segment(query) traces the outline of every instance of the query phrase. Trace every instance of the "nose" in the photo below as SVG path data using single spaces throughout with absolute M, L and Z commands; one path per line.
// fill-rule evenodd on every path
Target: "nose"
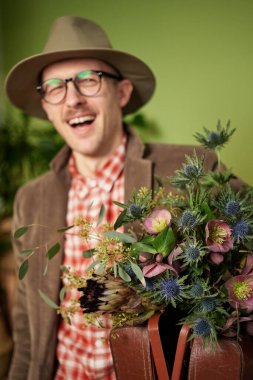
M 68 80 L 67 85 L 67 91 L 65 99 L 65 103 L 68 107 L 72 108 L 78 106 L 76 105 L 82 104 L 86 102 L 86 97 L 83 95 L 79 93 L 74 84 L 73 81 Z

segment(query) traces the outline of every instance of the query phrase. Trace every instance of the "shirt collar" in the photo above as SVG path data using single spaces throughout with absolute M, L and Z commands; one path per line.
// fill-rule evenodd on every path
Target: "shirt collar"
M 126 135 L 122 139 L 121 143 L 111 155 L 101 168 L 100 168 L 95 172 L 93 177 L 86 177 L 79 174 L 76 167 L 75 160 L 73 153 L 71 155 L 68 164 L 68 168 L 72 178 L 72 181 L 75 181 L 79 188 L 80 189 L 85 186 L 87 190 L 97 187 L 107 192 L 110 192 L 115 182 L 123 170 L 124 166 L 124 162 L 126 146 Z

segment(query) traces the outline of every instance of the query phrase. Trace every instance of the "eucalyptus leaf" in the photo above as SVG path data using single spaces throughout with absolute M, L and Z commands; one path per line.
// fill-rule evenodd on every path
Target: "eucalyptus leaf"
M 34 252 L 34 249 L 24 249 L 25 250 L 21 250 L 19 253 L 23 255 L 28 255 Z
M 106 209 L 104 205 L 103 203 L 100 209 L 99 215 L 98 217 L 97 226 L 99 226 L 99 225 L 102 221 L 105 214 Z
M 118 273 L 121 278 L 126 282 L 130 282 L 131 280 L 131 278 L 125 270 L 119 265 L 118 266 Z
M 27 259 L 23 261 L 19 269 L 18 276 L 20 281 L 21 280 L 22 280 L 25 276 L 29 268 L 29 264 Z
M 57 231 L 58 232 L 64 232 L 74 227 L 74 225 L 70 225 L 72 226 L 58 228 Z
M 122 242 L 127 243 L 133 243 L 137 240 L 134 237 L 129 234 L 119 233 L 121 232 L 115 231 L 108 231 L 103 234 L 103 235 L 107 237 L 117 239 Z
M 59 296 L 61 302 L 64 300 L 66 292 L 66 287 L 62 287 L 60 291 Z
M 89 258 L 93 257 L 94 253 L 95 253 L 95 249 L 93 248 L 82 252 L 83 257 L 85 258 Z
M 140 281 L 144 287 L 146 286 L 146 282 L 142 271 L 140 267 L 135 263 L 131 261 L 130 264 L 132 269 L 136 276 Z
M 59 251 L 61 247 L 59 242 L 58 242 L 55 244 L 48 250 L 47 255 L 48 259 L 51 260 Z
M 15 231 L 14 236 L 14 238 L 17 239 L 21 237 L 23 235 L 28 231 L 28 226 L 23 226 L 19 228 Z
M 48 269 L 49 260 L 47 258 L 46 263 L 44 270 L 43 275 L 46 276 Z
M 114 261 L 113 265 L 114 275 L 115 278 L 118 277 L 118 266 L 117 262 Z
M 47 305 L 52 308 L 56 310 L 57 310 L 61 307 L 58 305 L 53 301 L 43 292 L 39 289 L 38 290 L 38 291 L 40 295 L 40 296 Z
M 94 260 L 87 269 L 87 271 L 89 271 L 95 267 L 96 265 L 100 263 L 101 262 L 97 259 L 98 260 Z
M 104 271 L 105 267 L 105 264 L 101 263 L 98 267 L 97 269 L 96 267 L 95 273 L 98 275 L 102 275 Z

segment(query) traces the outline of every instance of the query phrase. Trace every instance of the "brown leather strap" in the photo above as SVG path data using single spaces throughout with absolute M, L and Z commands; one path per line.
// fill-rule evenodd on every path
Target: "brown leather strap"
M 153 380 L 155 379 L 153 358 L 152 358 L 148 333 L 147 326 L 130 327 L 116 328 L 111 331 L 110 342 L 116 376 L 117 380 Z
M 159 319 L 161 314 L 157 313 L 149 319 L 148 324 L 148 331 L 151 348 L 154 361 L 158 378 L 158 380 L 169 380 L 169 376 L 166 363 L 165 361 L 164 354 L 160 337 L 159 330 Z
M 190 333 L 190 325 L 183 325 L 181 329 L 179 334 L 174 363 L 173 367 L 172 378 L 171 380 L 180 380 L 182 371 L 183 362 L 188 342 L 188 338 Z

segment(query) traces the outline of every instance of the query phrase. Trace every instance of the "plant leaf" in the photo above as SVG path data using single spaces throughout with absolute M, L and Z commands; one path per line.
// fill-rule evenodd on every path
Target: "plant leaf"
M 167 228 L 165 228 L 153 241 L 152 245 L 154 246 L 158 253 L 162 253 L 165 258 L 171 251 L 174 247 L 175 246 L 176 238 L 174 233 L 171 227 Z
M 118 275 L 118 266 L 117 262 L 114 261 L 113 265 L 114 275 L 115 279 Z
M 153 254 L 157 253 L 156 249 L 153 247 L 149 245 L 145 244 L 141 242 L 137 242 L 132 245 L 132 248 L 138 252 L 147 252 Z
M 116 230 L 124 224 L 126 223 L 125 220 L 126 215 L 127 213 L 127 209 L 126 209 L 122 211 L 116 220 L 114 226 L 114 230 Z
M 57 310 L 61 307 L 58 305 L 53 301 L 43 292 L 39 289 L 38 290 L 38 291 L 40 295 L 40 296 L 47 305 L 52 308 Z
M 66 293 L 66 287 L 62 287 L 60 291 L 59 296 L 61 303 L 63 301 Z
M 57 231 L 58 232 L 64 232 L 74 227 L 74 225 L 70 225 L 72 226 L 58 228 Z
M 105 214 L 106 209 L 104 205 L 105 204 L 102 204 L 100 210 L 97 223 L 97 226 L 99 226 L 99 225 L 102 221 Z
M 127 209 L 128 206 L 120 202 L 114 201 L 113 202 L 114 204 L 122 208 Z
M 95 249 L 93 248 L 82 252 L 83 257 L 85 258 L 89 258 L 93 257 L 94 253 L 95 253 Z
M 105 264 L 103 263 L 101 263 L 95 271 L 96 274 L 98 275 L 102 275 L 104 271 L 105 267 Z
M 59 251 L 61 247 L 59 242 L 58 242 L 50 248 L 47 253 L 47 256 L 50 261 Z
M 23 235 L 28 231 L 28 226 L 23 226 L 19 228 L 15 231 L 14 236 L 14 238 L 17 239 L 21 237 Z
M 117 239 L 122 242 L 127 243 L 132 243 L 136 242 L 136 239 L 132 236 L 129 234 L 119 233 L 121 232 L 115 231 L 108 231 L 103 234 L 103 235 L 107 237 Z
M 28 255 L 34 252 L 34 249 L 24 249 L 25 250 L 21 250 L 19 253 L 23 255 Z
M 96 259 L 98 260 L 94 260 L 87 269 L 87 271 L 89 271 L 95 267 L 96 265 L 100 263 L 100 260 Z
M 23 261 L 19 269 L 18 276 L 20 281 L 21 280 L 22 280 L 25 276 L 29 268 L 29 264 L 27 259 Z
M 120 277 L 126 282 L 130 282 L 131 280 L 131 278 L 123 268 L 119 265 L 118 266 L 118 272 Z
M 146 286 L 146 282 L 142 271 L 140 267 L 135 263 L 131 261 L 130 260 L 130 264 L 132 269 L 136 276 L 140 281 L 145 288 Z

